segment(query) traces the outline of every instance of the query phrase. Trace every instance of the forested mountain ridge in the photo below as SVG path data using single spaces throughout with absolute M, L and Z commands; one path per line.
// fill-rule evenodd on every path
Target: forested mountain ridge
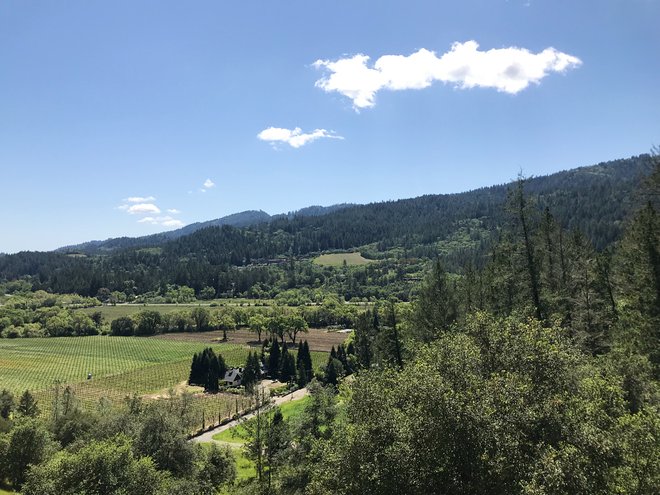
M 116 250 L 130 248 L 141 248 L 158 246 L 170 240 L 179 238 L 208 227 L 220 227 L 226 225 L 239 228 L 254 226 L 263 223 L 267 223 L 275 219 L 288 218 L 296 216 L 318 216 L 330 213 L 353 205 L 345 204 L 338 204 L 325 207 L 321 206 L 312 206 L 284 214 L 271 215 L 261 210 L 249 210 L 202 222 L 196 222 L 174 230 L 134 238 L 130 237 L 111 238 L 103 241 L 89 241 L 81 244 L 65 246 L 55 251 L 65 253 L 106 254 Z
M 375 243 L 379 252 L 398 245 L 408 249 L 421 245 L 427 245 L 446 238 L 453 233 L 466 221 L 477 220 L 485 231 L 490 231 L 503 223 L 505 214 L 501 208 L 507 197 L 508 185 L 497 185 L 467 192 L 443 195 L 427 195 L 415 198 L 353 206 L 322 216 L 297 216 L 278 219 L 268 224 L 238 232 L 221 229 L 204 230 L 163 246 L 165 253 L 175 256 L 189 255 L 198 256 L 203 255 L 234 264 L 240 264 L 244 261 L 285 254 L 296 256 L 333 249 L 351 249 Z M 588 236 L 597 248 L 603 248 L 621 235 L 621 223 L 627 216 L 633 204 L 633 192 L 641 179 L 652 171 L 652 163 L 648 154 L 636 157 L 604 163 L 526 180 L 525 191 L 536 200 L 540 209 L 549 208 L 562 226 L 571 229 L 579 229 Z M 226 250 L 233 247 L 231 256 Z
M 380 283 L 392 286 L 391 270 L 395 269 L 399 281 L 407 277 L 397 259 L 429 259 L 440 255 L 449 270 L 455 271 L 473 261 L 479 262 L 491 248 L 497 232 L 507 221 L 507 215 L 502 207 L 507 197 L 509 185 L 498 185 L 456 194 L 422 196 L 417 198 L 345 207 L 323 215 L 288 215 L 274 218 L 269 222 L 242 228 L 227 226 L 203 228 L 180 238 L 116 249 L 104 255 L 70 255 L 59 252 L 41 253 L 24 252 L 0 258 L 0 279 L 10 280 L 30 275 L 36 288 L 94 296 L 100 287 L 123 291 L 129 286 L 135 294 L 159 290 L 168 284 L 188 285 L 198 292 L 205 287 L 214 287 L 218 295 L 231 289 L 245 293 L 255 286 L 292 288 L 300 285 L 312 287 L 317 279 L 322 283 L 325 278 L 312 267 L 295 268 L 293 263 L 274 271 L 273 259 L 295 261 L 328 250 L 358 249 L 370 258 L 394 260 L 387 266 L 383 266 Z M 539 211 L 548 208 L 563 228 L 581 230 L 596 248 L 602 249 L 620 237 L 623 223 L 636 204 L 635 193 L 642 179 L 653 170 L 653 162 L 648 154 L 525 180 L 525 191 Z M 373 277 L 363 272 L 362 279 Z

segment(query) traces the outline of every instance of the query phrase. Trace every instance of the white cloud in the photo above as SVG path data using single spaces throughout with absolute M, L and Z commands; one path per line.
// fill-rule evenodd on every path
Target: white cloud
M 140 219 L 137 223 L 146 223 L 154 225 L 158 225 L 166 227 L 181 227 L 185 225 L 181 220 L 175 219 L 169 216 L 161 216 L 153 217 L 149 216 Z
M 145 203 L 152 202 L 156 200 L 156 198 L 152 196 L 147 196 L 149 197 L 129 197 L 124 200 L 125 202 L 134 203 Z
M 209 189 L 216 186 L 215 185 L 215 184 L 211 179 L 207 178 L 203 184 L 202 188 L 203 187 L 205 189 Z
M 549 48 L 535 54 L 526 49 L 513 47 L 480 51 L 477 41 L 468 41 L 464 43 L 454 43 L 450 50 L 439 57 L 433 52 L 422 48 L 409 56 L 395 55 L 386 55 L 379 58 L 372 67 L 368 67 L 369 56 L 361 54 L 333 61 L 319 59 L 313 64 L 316 68 L 329 72 L 326 76 L 316 81 L 315 85 L 327 92 L 337 92 L 351 99 L 356 110 L 374 106 L 376 93 L 383 89 L 395 90 L 424 89 L 436 81 L 454 84 L 457 88 L 464 89 L 476 87 L 493 88 L 498 91 L 515 94 L 532 84 L 537 84 L 552 71 L 561 73 L 581 65 L 582 61 L 577 57 Z
M 260 132 L 257 136 L 261 140 L 269 142 L 272 144 L 280 143 L 286 143 L 295 148 L 299 148 L 308 143 L 316 140 L 322 138 L 345 139 L 333 132 L 335 131 L 328 131 L 324 129 L 316 129 L 310 133 L 305 133 L 298 127 L 292 130 L 284 128 L 269 127 Z
M 159 214 L 161 211 L 155 204 L 151 203 L 139 203 L 130 206 L 124 205 L 129 207 L 124 209 L 130 214 Z
M 180 210 L 174 209 L 167 209 L 167 212 L 171 214 L 180 214 L 181 212 Z

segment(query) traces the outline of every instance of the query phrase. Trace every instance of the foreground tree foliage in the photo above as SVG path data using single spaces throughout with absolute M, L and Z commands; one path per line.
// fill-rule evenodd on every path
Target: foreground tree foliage
M 650 406 L 638 414 L 629 414 L 620 376 L 599 367 L 593 359 L 578 352 L 558 327 L 544 328 L 537 320 L 498 319 L 483 313 L 470 318 L 461 328 L 446 334 L 420 352 L 415 360 L 398 373 L 364 372 L 354 382 L 344 415 L 329 442 L 318 445 L 318 456 L 309 487 L 311 493 L 374 494 L 390 493 L 449 494 L 652 493 L 660 483 L 660 459 L 657 444 L 659 421 L 657 410 Z
M 153 461 L 149 457 L 136 458 L 132 452 L 130 443 L 126 437 L 119 437 L 113 440 L 94 442 L 75 452 L 62 451 L 46 463 L 39 466 L 32 470 L 22 491 L 23 495 L 55 495 L 65 493 L 110 494 L 129 493 L 139 495 L 154 495 L 162 492 L 166 478 L 163 472 L 158 471 Z
M 235 459 L 229 449 L 191 443 L 188 439 L 190 406 L 186 396 L 145 404 L 137 397 L 127 400 L 126 404 L 113 406 L 101 403 L 97 412 L 90 412 L 80 409 L 76 400 L 65 391 L 61 393 L 50 418 L 32 418 L 19 411 L 8 432 L 0 435 L 0 481 L 7 480 L 24 494 L 122 494 L 216 494 L 219 488 L 232 483 L 236 475 Z

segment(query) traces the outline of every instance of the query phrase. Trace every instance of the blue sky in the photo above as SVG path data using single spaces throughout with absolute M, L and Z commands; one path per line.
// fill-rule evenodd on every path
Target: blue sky
M 522 169 L 526 175 L 537 175 L 642 153 L 660 142 L 660 29 L 660 2 L 655 0 L 541 1 L 531 0 L 391 1 L 210 1 L 70 0 L 66 2 L 3 0 L 0 5 L 0 252 L 49 249 L 93 239 L 147 234 L 248 209 L 280 213 L 314 204 L 359 203 L 461 191 L 511 180 Z

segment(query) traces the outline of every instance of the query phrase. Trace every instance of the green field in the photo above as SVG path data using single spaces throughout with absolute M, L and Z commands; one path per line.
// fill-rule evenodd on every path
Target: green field
M 324 254 L 317 257 L 313 260 L 314 264 L 326 266 L 343 266 L 344 262 L 345 262 L 347 266 L 358 265 L 365 265 L 374 261 L 365 258 L 358 252 L 352 252 L 350 253 L 342 253 Z
M 0 340 L 0 381 L 3 387 L 17 393 L 26 389 L 39 390 L 49 387 L 57 380 L 65 384 L 69 383 L 86 382 L 87 374 L 92 373 L 93 379 L 89 381 L 95 385 L 100 381 L 105 386 L 112 382 L 121 382 L 120 376 L 132 376 L 130 381 L 140 385 L 138 389 L 132 389 L 123 383 L 119 385 L 123 390 L 144 393 L 152 392 L 171 385 L 170 376 L 178 378 L 185 367 L 178 363 L 189 362 L 193 354 L 205 348 L 207 344 L 135 337 L 90 336 L 81 337 L 6 339 Z M 213 347 L 215 351 L 221 353 L 229 366 L 243 364 L 249 349 L 240 345 L 220 344 Z M 162 380 L 154 378 L 156 370 L 165 373 Z M 168 367 L 178 371 L 167 372 Z
M 39 407 L 44 411 L 49 410 L 55 393 L 54 383 L 70 386 L 84 407 L 93 408 L 103 396 L 116 404 L 129 395 L 165 394 L 169 388 L 175 388 L 188 378 L 192 355 L 208 346 L 206 343 L 168 340 L 153 338 L 129 337 L 92 336 L 80 337 L 6 339 L 0 340 L 0 388 L 7 388 L 17 396 L 25 390 L 31 390 L 39 402 Z M 231 395 L 219 394 L 199 398 L 200 415 L 199 426 L 208 425 L 243 408 L 244 400 Z M 223 356 L 228 366 L 242 366 L 245 361 L 250 347 L 241 345 L 220 343 L 212 346 L 216 353 Z M 315 368 L 325 363 L 328 354 L 312 352 L 312 360 Z M 92 380 L 87 380 L 87 374 L 92 372 Z M 202 408 L 206 412 L 203 420 L 201 416 Z

